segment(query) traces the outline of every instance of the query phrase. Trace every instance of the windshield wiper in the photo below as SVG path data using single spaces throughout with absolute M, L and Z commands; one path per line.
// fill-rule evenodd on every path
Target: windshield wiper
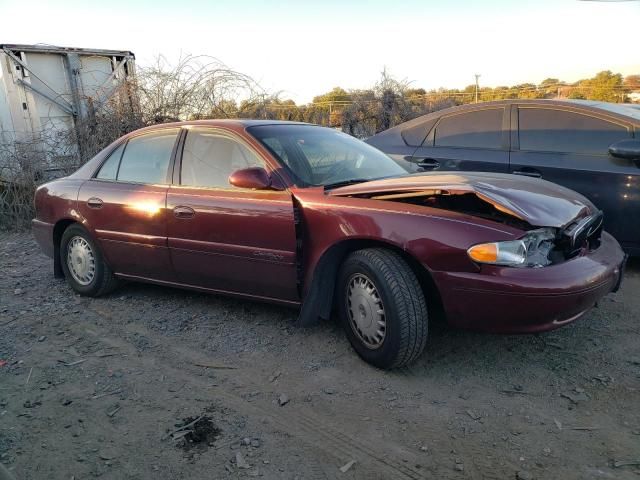
M 376 179 L 364 178 L 357 178 L 355 179 L 343 180 L 343 181 L 331 183 L 323 185 L 325 190 L 330 189 L 351 185 L 359 183 L 362 183 L 374 180 Z

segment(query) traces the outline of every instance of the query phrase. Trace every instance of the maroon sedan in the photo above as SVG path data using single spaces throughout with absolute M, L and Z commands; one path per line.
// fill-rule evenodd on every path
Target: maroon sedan
M 625 257 L 616 241 L 602 229 L 602 214 L 586 198 L 570 190 L 541 180 L 486 173 L 409 174 L 378 150 L 335 130 L 298 123 L 236 120 L 190 122 L 149 127 L 119 139 L 70 176 L 40 186 L 35 195 L 37 218 L 32 222 L 35 236 L 46 253 L 54 258 L 54 272 L 80 294 L 95 296 L 110 292 L 122 278 L 300 306 L 299 324 L 306 325 L 337 312 L 353 347 L 362 358 L 378 367 L 389 368 L 409 364 L 422 353 L 427 339 L 428 311 L 442 310 L 452 326 L 496 332 L 535 332 L 555 328 L 577 319 L 605 295 L 619 286 Z

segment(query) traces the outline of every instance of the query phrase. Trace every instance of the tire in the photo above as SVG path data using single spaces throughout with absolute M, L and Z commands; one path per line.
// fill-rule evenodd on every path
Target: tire
M 81 225 L 73 224 L 68 227 L 62 235 L 60 247 L 60 261 L 65 278 L 73 290 L 82 295 L 94 297 L 100 296 L 108 293 L 117 287 L 118 282 L 112 271 L 105 262 L 102 253 L 87 231 Z M 78 252 L 71 261 L 72 267 L 68 262 L 69 250 Z M 79 260 L 74 263 L 75 258 Z
M 412 363 L 421 355 L 425 347 L 428 333 L 428 318 L 426 301 L 419 282 L 408 264 L 396 252 L 379 248 L 371 248 L 357 251 L 350 254 L 342 265 L 338 277 L 336 301 L 341 323 L 352 346 L 361 358 L 372 365 L 384 369 L 403 367 Z

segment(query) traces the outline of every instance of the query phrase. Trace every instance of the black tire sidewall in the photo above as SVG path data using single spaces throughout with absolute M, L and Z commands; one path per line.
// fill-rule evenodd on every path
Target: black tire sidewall
M 105 276 L 105 265 L 102 254 L 95 242 L 85 228 L 76 224 L 68 227 L 62 235 L 60 246 L 60 258 L 61 266 L 68 284 L 77 292 L 83 295 L 93 296 L 98 294 L 102 288 Z M 68 245 L 71 239 L 76 236 L 81 237 L 88 243 L 93 251 L 96 262 L 96 270 L 93 280 L 87 285 L 82 285 L 75 280 L 69 271 L 67 264 L 67 253 Z
M 354 256 L 347 259 L 340 270 L 338 285 L 338 291 L 336 297 L 338 303 L 337 307 L 342 325 L 351 344 L 361 358 L 371 364 L 380 368 L 388 368 L 394 364 L 400 348 L 401 339 L 400 334 L 400 323 L 397 316 L 396 302 L 385 280 L 376 269 L 371 266 L 363 257 Z M 374 284 L 382 300 L 385 312 L 386 326 L 385 338 L 382 345 L 376 349 L 370 349 L 359 338 L 351 326 L 347 309 L 346 298 L 349 279 L 356 273 L 361 273 L 367 276 Z

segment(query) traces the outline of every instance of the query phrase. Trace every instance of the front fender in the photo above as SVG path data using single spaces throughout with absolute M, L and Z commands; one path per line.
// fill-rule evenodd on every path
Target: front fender
M 520 229 L 457 213 L 420 206 L 388 201 L 346 197 L 330 197 L 315 192 L 293 192 L 301 209 L 301 226 L 303 282 L 302 290 L 303 306 L 300 322 L 304 324 L 321 317 L 327 318 L 330 313 L 333 285 L 338 267 L 347 253 L 355 249 L 373 245 L 401 250 L 431 271 L 477 271 L 477 266 L 466 256 L 466 250 L 475 243 L 513 239 L 523 233 Z

